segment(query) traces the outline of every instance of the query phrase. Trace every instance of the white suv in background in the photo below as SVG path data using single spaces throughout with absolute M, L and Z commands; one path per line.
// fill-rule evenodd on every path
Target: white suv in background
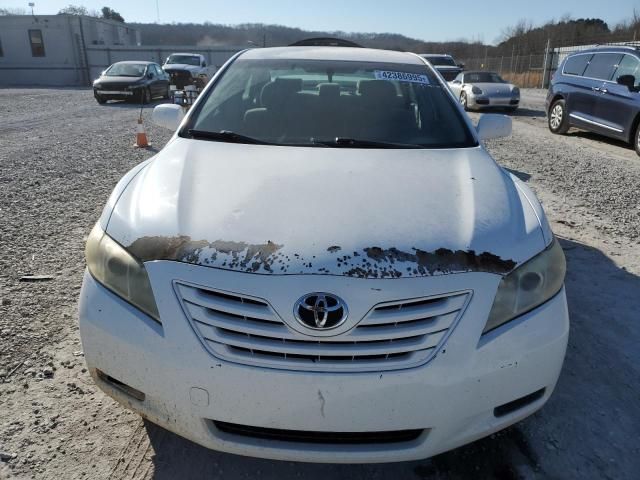
M 563 363 L 569 327 L 564 285 L 565 259 L 536 198 L 523 183 L 497 165 L 481 144 L 483 140 L 511 134 L 510 118 L 496 115 L 482 115 L 476 130 L 446 85 L 427 62 L 416 54 L 345 47 L 289 47 L 247 50 L 235 56 L 218 73 L 186 116 L 178 105 L 159 105 L 154 112 L 155 123 L 178 130 L 159 154 L 134 168 L 119 182 L 87 241 L 87 269 L 80 298 L 80 328 L 87 365 L 99 388 L 157 424 L 212 449 L 257 457 L 316 462 L 384 462 L 425 458 L 478 439 L 531 415 L 551 397 Z

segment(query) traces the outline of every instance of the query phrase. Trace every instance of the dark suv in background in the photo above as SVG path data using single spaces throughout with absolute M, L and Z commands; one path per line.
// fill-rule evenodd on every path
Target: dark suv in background
M 640 156 L 640 50 L 633 47 L 600 47 L 573 53 L 564 59 L 553 77 L 546 100 L 547 117 L 549 129 L 555 134 L 564 134 L 572 126 L 631 143 Z
M 441 74 L 446 81 L 451 81 L 455 79 L 459 73 L 461 73 L 464 69 L 464 64 L 457 63 L 451 55 L 445 54 L 421 54 L 421 56 L 431 63 L 436 70 Z

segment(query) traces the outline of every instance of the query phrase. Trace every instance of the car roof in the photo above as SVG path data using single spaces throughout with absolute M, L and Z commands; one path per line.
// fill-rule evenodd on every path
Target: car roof
M 583 54 L 606 53 L 633 53 L 640 54 L 640 50 L 639 47 L 632 46 L 612 45 L 604 45 L 596 47 L 572 52 L 567 56 L 571 56 L 577 54 Z
M 293 47 L 281 47 L 257 48 L 246 50 L 239 58 L 246 59 L 275 60 L 324 60 L 347 61 L 356 61 L 390 63 L 424 65 L 425 63 L 419 56 L 412 53 L 386 50 L 351 47 L 307 46 L 297 46 Z
M 497 72 L 485 70 L 478 70 L 472 71 L 474 70 L 470 70 L 468 71 L 460 72 L 463 73 L 465 75 L 469 74 L 473 74 L 484 73 L 500 75 Z
M 128 61 L 123 61 L 115 62 L 114 65 L 117 64 L 143 64 L 145 65 L 154 64 L 157 62 L 145 61 L 134 61 L 130 60 Z
M 202 56 L 201 54 L 185 52 L 173 52 L 175 53 L 171 53 L 170 56 L 173 55 L 178 55 L 195 56 Z
M 425 57 L 453 57 L 449 54 L 430 53 L 426 54 L 420 54 L 420 56 Z

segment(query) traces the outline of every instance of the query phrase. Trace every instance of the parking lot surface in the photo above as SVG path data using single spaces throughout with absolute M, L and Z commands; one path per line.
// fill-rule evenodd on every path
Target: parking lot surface
M 86 89 L 0 89 L 0 212 L 0 477 L 35 478 L 237 478 L 377 479 L 542 478 L 636 478 L 640 467 L 640 232 L 640 159 L 629 146 L 577 130 L 564 137 L 551 135 L 546 126 L 543 91 L 524 90 L 521 109 L 514 114 L 513 138 L 489 142 L 487 147 L 501 165 L 525 181 L 538 193 L 568 259 L 567 292 L 572 325 L 566 361 L 555 393 L 545 408 L 520 424 L 462 448 L 424 461 L 381 465 L 321 465 L 261 460 L 209 451 L 144 421 L 108 398 L 94 386 L 85 368 L 78 334 L 76 305 L 84 267 L 83 244 L 117 180 L 128 170 L 160 149 L 171 135 L 149 123 L 152 105 L 143 109 L 151 149 L 133 149 L 139 106 L 119 102 L 99 106 Z

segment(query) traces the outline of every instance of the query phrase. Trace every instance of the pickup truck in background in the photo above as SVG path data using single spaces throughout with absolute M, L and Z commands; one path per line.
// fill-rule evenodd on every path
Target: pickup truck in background
M 197 89 L 202 89 L 213 75 L 213 69 L 207 65 L 207 61 L 203 55 L 190 53 L 172 53 L 166 60 L 162 68 L 170 76 L 171 84 L 176 86 L 177 89 L 181 90 L 186 86 L 191 85 L 195 85 Z

